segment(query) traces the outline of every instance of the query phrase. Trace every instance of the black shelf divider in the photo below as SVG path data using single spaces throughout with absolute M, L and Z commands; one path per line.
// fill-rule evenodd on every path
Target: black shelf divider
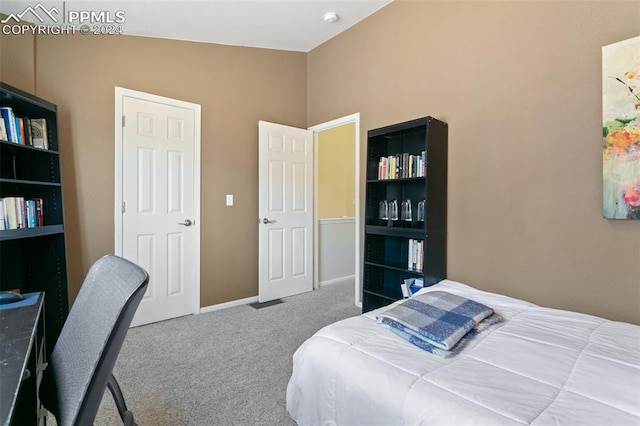
M 31 146 L 18 144 L 3 140 L 0 140 L 0 145 L 5 145 L 13 149 L 28 150 L 40 153 L 44 155 L 51 155 L 55 156 L 59 155 L 59 152 L 55 150 L 38 148 Z
M 60 234 L 64 234 L 64 229 L 63 225 L 59 224 L 58 225 L 38 226 L 40 227 L 31 228 L 4 230 L 0 231 L 0 241 L 6 241 L 24 238 L 28 238 Z
M 409 274 L 413 274 L 421 276 L 423 275 L 423 271 L 415 269 L 410 269 L 400 264 L 394 264 L 388 263 L 388 264 L 377 262 L 365 261 L 365 265 L 371 266 L 375 266 L 386 269 L 393 270 Z
M 368 225 L 365 228 L 365 232 L 368 234 L 391 236 L 406 238 L 420 239 L 424 239 L 425 235 L 424 230 L 411 228 L 405 228 L 384 226 Z
M 63 185 L 59 182 L 54 182 L 34 181 L 28 180 L 12 179 L 0 178 L 0 183 L 14 184 L 19 185 L 32 185 L 45 186 L 60 187 Z

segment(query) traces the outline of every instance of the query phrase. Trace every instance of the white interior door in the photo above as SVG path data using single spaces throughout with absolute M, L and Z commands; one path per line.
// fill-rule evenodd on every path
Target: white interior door
M 307 130 L 261 121 L 259 128 L 259 303 L 313 290 L 313 132 Z
M 197 312 L 199 292 L 199 222 L 196 186 L 198 171 L 196 165 L 196 140 L 199 136 L 199 110 L 169 104 L 164 101 L 154 101 L 128 96 L 122 98 L 122 174 L 121 255 L 146 269 L 150 276 L 149 286 L 131 325 L 140 325 L 185 315 Z

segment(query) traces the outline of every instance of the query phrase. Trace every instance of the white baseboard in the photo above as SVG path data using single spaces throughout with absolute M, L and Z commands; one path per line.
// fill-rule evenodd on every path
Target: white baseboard
M 251 303 L 258 302 L 258 296 L 251 297 L 218 304 L 200 308 L 199 314 L 206 313 L 228 308 L 239 306 Z M 347 281 L 355 281 L 355 275 L 351 275 L 325 281 L 319 283 L 319 287 L 329 285 L 340 283 Z
M 318 287 L 322 287 L 322 286 L 335 284 L 340 283 L 347 281 L 354 281 L 355 279 L 355 275 L 348 275 L 350 276 L 345 276 L 329 280 L 323 281 L 318 283 Z
M 206 313 L 228 308 L 239 306 L 251 303 L 258 302 L 258 298 L 256 295 L 255 297 L 251 297 L 232 301 L 200 308 L 200 313 Z

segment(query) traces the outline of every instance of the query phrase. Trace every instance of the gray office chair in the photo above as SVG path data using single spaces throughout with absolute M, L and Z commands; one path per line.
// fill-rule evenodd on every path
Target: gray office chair
M 45 408 L 55 416 L 59 426 L 83 426 L 92 425 L 106 389 L 111 391 L 124 425 L 135 425 L 133 415 L 128 409 L 112 371 L 133 317 L 146 290 L 149 279 L 148 273 L 138 266 L 120 257 L 107 255 L 95 262 L 88 273 L 68 316 L 48 362 L 40 389 L 40 397 Z

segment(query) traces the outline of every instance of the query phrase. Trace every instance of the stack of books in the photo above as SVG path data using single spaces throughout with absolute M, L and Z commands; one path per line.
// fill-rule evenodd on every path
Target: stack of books
M 422 151 L 420 155 L 413 155 L 406 153 L 381 157 L 378 166 L 378 179 L 381 180 L 422 177 L 426 176 L 426 152 Z
M 421 272 L 423 270 L 424 250 L 424 240 L 408 239 L 408 254 L 407 258 L 408 260 L 407 265 L 408 269 L 417 271 Z
M 0 107 L 0 113 L 2 117 L 0 121 L 0 140 L 2 140 L 17 144 L 36 147 L 36 148 L 49 149 L 47 130 L 47 123 L 45 118 L 37 118 L 19 117 L 15 115 L 12 107 Z
M 424 287 L 424 282 L 423 278 L 407 278 L 401 285 L 402 295 L 403 293 L 403 298 L 408 298 Z
M 5 197 L 0 200 L 0 230 L 5 230 L 29 228 L 44 226 L 43 203 L 42 198 L 30 199 L 27 200 L 23 197 Z

